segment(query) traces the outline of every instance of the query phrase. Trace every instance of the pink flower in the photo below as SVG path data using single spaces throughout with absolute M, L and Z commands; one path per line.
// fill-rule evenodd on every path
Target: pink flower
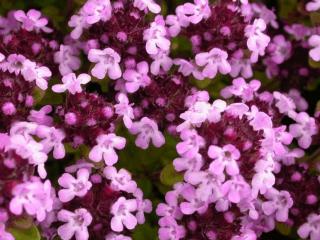
M 186 234 L 186 231 L 184 227 L 177 224 L 176 220 L 171 217 L 167 216 L 169 217 L 164 217 L 159 220 L 159 226 L 160 224 L 159 233 L 159 239 L 162 240 L 179 240 L 184 238 Z
M 118 173 L 116 169 L 117 168 L 111 167 L 109 166 L 104 169 L 104 176 L 111 181 L 110 185 L 112 189 L 116 190 L 117 191 L 124 191 L 129 193 L 133 193 L 135 192 L 137 188 L 137 184 L 131 178 L 131 174 L 127 171 L 124 169 L 120 169 Z
M 122 73 L 121 69 L 119 64 L 121 59 L 120 55 L 117 52 L 110 48 L 106 48 L 103 50 L 95 49 L 91 49 L 88 54 L 88 58 L 90 62 L 97 63 L 91 71 L 92 75 L 98 78 L 99 79 L 103 79 L 108 73 L 108 76 L 112 79 L 117 79 L 121 77 Z
M 294 118 L 294 120 L 298 123 L 292 124 L 289 126 L 290 134 L 294 137 L 298 139 L 298 143 L 300 147 L 306 149 L 311 145 L 312 141 L 312 136 L 317 134 L 318 130 L 316 123 L 314 118 L 310 117 L 307 113 L 303 112 L 299 112 Z
M 308 108 L 308 104 L 306 100 L 302 97 L 300 92 L 296 89 L 291 89 L 288 94 L 288 96 L 292 99 L 296 106 L 299 111 L 306 111 Z
M 243 58 L 243 56 L 239 57 L 237 56 L 238 57 L 233 56 L 230 60 L 231 70 L 230 75 L 233 77 L 237 77 L 240 75 L 244 78 L 250 78 L 253 76 L 253 72 L 250 60 L 251 59 Z M 241 54 L 243 55 L 243 53 Z
M 245 29 L 245 34 L 248 39 L 247 41 L 247 45 L 248 49 L 252 52 L 251 59 L 252 62 L 254 63 L 258 61 L 258 55 L 262 56 L 265 54 L 265 50 L 268 45 L 270 41 L 270 37 L 263 33 L 266 29 L 266 24 L 264 20 L 260 18 L 261 19 L 255 19 L 252 25 L 248 25 Z
M 169 56 L 169 51 L 159 51 L 158 54 L 152 55 L 151 56 L 153 59 L 153 61 L 150 66 L 150 71 L 153 75 L 157 75 L 160 73 L 169 71 L 173 63 L 173 61 Z
M 89 27 L 91 25 L 87 23 L 86 20 L 85 16 L 81 15 L 73 15 L 70 19 L 68 23 L 68 26 L 72 28 L 74 28 L 71 32 L 71 37 L 76 40 L 79 39 L 83 32 L 83 29 L 85 29 Z
M 144 213 L 151 213 L 152 211 L 152 203 L 151 201 L 147 199 L 143 199 L 143 194 L 142 190 L 137 188 L 133 195 L 136 197 L 137 203 L 137 211 L 136 215 L 137 221 L 140 225 L 141 224 L 145 223 L 145 218 Z
M 53 31 L 53 30 L 45 26 L 48 24 L 48 20 L 45 18 L 41 18 L 41 12 L 38 11 L 34 9 L 30 9 L 26 14 L 24 11 L 20 10 L 15 11 L 14 16 L 16 20 L 22 23 L 22 28 L 23 28 L 28 31 L 33 31 L 34 29 L 37 33 L 38 32 L 41 30 L 47 33 L 49 33 Z
M 63 92 L 67 90 L 72 94 L 81 93 L 82 91 L 81 85 L 83 84 L 87 84 L 91 79 L 90 75 L 86 74 L 80 74 L 77 78 L 76 75 L 74 73 L 70 73 L 64 76 L 63 76 L 62 80 L 63 84 L 57 84 L 52 87 L 52 90 L 55 92 L 59 93 Z
M 306 10 L 310 12 L 312 11 L 316 11 L 320 9 L 320 0 L 312 0 L 306 4 Z
M 129 129 L 132 127 L 132 121 L 134 118 L 133 110 L 132 105 L 134 104 L 130 104 L 128 97 L 123 93 L 120 93 L 116 98 L 118 103 L 114 105 L 116 114 L 123 117 L 123 121 L 125 126 Z
M 135 7 L 143 11 L 147 9 L 151 12 L 156 14 L 160 13 L 161 9 L 161 7 L 152 0 L 134 0 L 134 4 L 133 2 L 134 7 Z
M 53 157 L 56 159 L 60 159 L 64 158 L 65 154 L 65 149 L 63 143 L 63 139 L 66 137 L 64 131 L 60 129 L 56 129 L 55 127 L 49 127 L 42 125 L 37 128 L 37 132 L 36 133 L 38 137 L 42 139 L 39 143 L 43 145 L 43 150 L 45 153 L 49 153 L 52 149 L 53 151 Z
M 78 170 L 76 179 L 72 175 L 68 173 L 64 173 L 58 180 L 59 185 L 66 189 L 63 189 L 58 192 L 59 198 L 62 202 L 68 202 L 72 200 L 75 196 L 80 197 L 81 197 L 85 196 L 88 191 L 92 187 L 92 183 L 89 180 L 89 176 L 90 174 L 88 170 L 84 168 Z
M 107 21 L 111 18 L 112 11 L 112 7 L 110 1 L 111 0 L 90 0 L 85 3 L 81 10 L 81 14 L 83 14 L 86 22 L 87 23 L 91 25 L 96 23 L 100 21 L 106 22 Z
M 23 55 L 19 54 L 11 54 L 7 57 L 7 61 L 2 64 L 1 66 L 2 70 L 7 71 L 11 73 L 15 73 L 15 75 L 19 75 L 21 71 L 24 66 L 25 61 L 27 60 Z
M 186 158 L 190 158 L 190 159 L 194 157 L 198 154 L 199 150 L 205 146 L 205 141 L 202 137 L 198 135 L 196 130 L 189 130 L 185 129 L 187 130 L 182 131 L 180 135 L 180 136 L 183 141 L 183 142 L 178 143 L 176 147 L 178 153 L 182 156 Z
M 70 240 L 74 235 L 76 240 L 87 240 L 89 239 L 89 235 L 87 227 L 91 224 L 92 220 L 92 216 L 91 215 L 87 210 L 83 208 L 78 208 L 80 209 L 77 209 L 73 212 L 63 209 L 59 211 L 57 217 L 59 221 L 66 222 L 65 224 L 59 227 L 57 231 L 62 240 Z
M 52 109 L 52 106 L 50 105 L 44 105 L 39 111 L 33 110 L 30 111 L 30 115 L 28 116 L 28 120 L 36 123 L 40 125 L 52 126 L 53 122 L 53 118 L 51 116 L 47 116 L 47 114 L 51 113 Z
M 275 214 L 275 219 L 280 222 L 284 222 L 288 220 L 288 216 L 289 210 L 293 205 L 293 201 L 288 191 L 279 191 L 275 189 L 269 189 L 264 196 L 268 201 L 262 203 L 262 209 L 265 214 L 270 215 Z
M 15 239 L 10 233 L 6 231 L 5 226 L 5 224 L 1 222 L 0 223 L 0 232 L 1 240 L 15 240 Z
M 208 208 L 208 202 L 203 199 L 203 196 L 201 192 L 196 190 L 195 188 L 190 185 L 190 186 L 184 188 L 181 194 L 186 201 L 181 202 L 180 207 L 181 210 L 183 214 L 190 215 L 196 212 L 200 214 L 203 214 Z
M 177 14 L 182 25 L 187 26 L 191 23 L 193 24 L 197 24 L 203 20 L 209 18 L 211 14 L 211 10 L 209 5 L 208 0 L 194 0 L 195 4 L 190 3 L 186 3 L 181 6 L 177 8 Z
M 23 65 L 21 72 L 23 76 L 26 81 L 31 82 L 35 81 L 37 86 L 41 89 L 44 90 L 46 90 L 48 86 L 47 78 L 51 77 L 52 75 L 50 69 L 44 66 L 36 66 L 38 65 L 34 62 L 27 60 L 26 60 Z
M 76 70 L 80 69 L 81 62 L 78 56 L 78 51 L 75 47 L 61 44 L 60 47 L 59 51 L 57 51 L 54 55 L 54 61 L 59 64 L 59 70 L 62 76 L 71 73 Z
M 48 157 L 47 156 L 43 151 L 43 145 L 39 143 L 38 143 L 32 139 L 27 139 L 22 135 L 12 135 L 10 139 L 12 144 L 10 145 L 10 149 L 14 149 L 18 155 L 19 155 L 23 158 L 28 159 L 29 163 L 33 165 L 37 166 L 38 173 L 41 178 L 45 178 L 47 175 L 47 173 L 44 167 L 44 163 L 46 162 Z
M 48 180 L 43 183 L 36 178 L 35 177 L 32 181 L 19 184 L 14 187 L 12 191 L 13 197 L 10 203 L 9 207 L 11 212 L 16 215 L 21 215 L 24 208 L 28 215 L 35 216 L 39 222 L 45 220 L 46 214 L 52 210 L 53 202 L 51 197 L 51 193 L 52 189 L 50 181 Z
M 152 141 L 153 145 L 156 147 L 160 147 L 165 143 L 165 139 L 162 133 L 158 130 L 158 126 L 156 122 L 154 120 L 147 118 L 149 117 L 144 117 L 138 122 L 134 122 L 129 130 L 130 132 L 131 133 L 135 135 L 138 134 L 138 135 L 135 142 L 137 146 L 143 149 L 147 149 L 149 145 L 150 141 Z
M 123 77 L 126 81 L 125 85 L 126 89 L 129 93 L 133 93 L 137 91 L 140 87 L 144 87 L 143 88 L 149 85 L 151 81 L 150 77 L 148 76 L 149 68 L 148 63 L 144 61 L 137 64 L 137 70 L 132 69 L 128 69 L 124 72 Z
M 204 163 L 204 161 L 201 154 L 196 154 L 194 157 L 190 158 L 186 158 L 184 157 L 180 158 L 176 158 L 173 162 L 173 163 L 175 170 L 179 172 L 184 171 L 191 171 L 189 172 L 195 171 L 199 171 L 203 165 Z
M 121 197 L 112 205 L 111 209 L 111 213 L 113 216 L 111 220 L 111 229 L 116 232 L 120 232 L 124 230 L 124 225 L 127 229 L 132 230 L 137 224 L 137 220 L 135 216 L 131 213 L 137 210 L 137 202 L 135 199 L 131 199 L 127 200 L 125 197 Z
M 214 173 L 219 175 L 223 173 L 225 169 L 227 173 L 231 176 L 233 176 L 239 174 L 239 169 L 238 165 L 236 161 L 240 158 L 240 153 L 238 149 L 229 143 L 222 148 L 212 145 L 209 148 L 208 153 L 209 157 L 213 159 L 214 160 L 210 165 L 209 170 Z
M 318 35 L 313 35 L 309 38 L 308 42 L 311 47 L 313 47 L 314 48 L 309 51 L 309 56 L 315 61 L 320 61 L 320 36 Z
M 220 197 L 221 199 L 222 194 L 221 190 L 222 184 L 225 180 L 225 175 L 223 174 L 216 174 L 210 171 L 206 170 L 207 171 L 203 171 L 187 172 L 184 177 L 185 181 L 195 186 L 197 186 L 197 191 L 202 194 L 202 199 L 206 200 L 210 200 L 212 202 L 217 201 Z
M 126 143 L 126 139 L 122 137 L 117 136 L 113 133 L 109 133 L 111 134 L 104 134 L 97 137 L 96 142 L 97 140 L 97 145 L 93 147 L 89 154 L 89 158 L 94 162 L 98 162 L 104 159 L 105 163 L 107 166 L 111 166 L 115 164 L 118 160 L 118 156 L 115 150 L 116 149 L 120 150 L 124 148 Z
M 187 111 L 181 114 L 180 113 L 180 118 L 181 118 L 186 121 L 177 127 L 177 131 L 181 131 L 186 128 L 188 128 L 192 125 L 197 126 L 206 121 L 212 108 L 212 106 L 207 102 L 201 101 L 197 101 Z
M 177 191 L 173 190 L 166 193 L 165 198 L 167 204 L 161 203 L 157 206 L 156 212 L 158 216 L 169 217 L 177 219 L 181 219 L 182 215 L 183 215 L 181 211 L 179 206 L 178 199 L 179 194 Z
M 218 99 L 212 103 L 210 111 L 208 115 L 208 121 L 212 123 L 212 122 L 215 123 L 219 122 L 221 119 L 221 115 L 227 108 L 227 103 L 225 101 Z
M 170 26 L 168 27 L 168 31 L 171 37 L 175 37 L 180 33 L 181 29 L 181 28 L 178 17 L 175 15 L 168 15 L 166 18 L 166 25 Z
M 132 238 L 125 236 L 121 234 L 119 234 L 112 233 L 108 234 L 105 238 L 105 240 L 132 240 Z
M 320 239 L 320 215 L 318 215 L 314 213 L 311 213 L 307 218 L 307 222 L 300 226 L 298 230 L 298 234 L 301 238 L 306 239 L 310 236 L 310 240 L 315 240 Z
M 206 52 L 197 54 L 195 58 L 196 64 L 201 67 L 205 67 L 202 71 L 202 75 L 205 77 L 209 78 L 213 78 L 217 75 L 218 71 L 222 74 L 226 74 L 230 72 L 231 71 L 231 67 L 228 61 L 227 60 L 228 56 L 227 52 L 224 51 L 218 48 L 213 48 L 210 52 Z
M 171 42 L 166 38 L 167 32 L 165 27 L 165 23 L 162 16 L 158 15 L 155 19 L 155 21 L 151 23 L 150 28 L 149 28 L 144 31 L 143 38 L 146 42 L 146 49 L 147 53 L 151 55 L 155 55 L 159 53 L 161 51 L 168 51 L 170 48 Z
M 227 198 L 231 203 L 238 203 L 243 199 L 247 198 L 250 194 L 251 193 L 250 188 L 250 186 L 245 181 L 242 176 L 238 175 L 239 176 L 234 176 L 229 180 L 222 184 L 222 192 Z
M 282 35 L 276 35 L 271 42 L 268 47 L 268 50 L 270 53 L 272 61 L 278 64 L 280 64 L 282 63 L 289 58 L 291 54 L 292 46 L 290 41 L 286 41 L 285 37 Z
M 295 114 L 296 105 L 295 104 L 293 100 L 289 97 L 284 94 L 283 94 L 279 92 L 275 91 L 273 94 L 276 104 L 275 104 L 281 114 L 282 113 L 286 114 L 289 116 L 294 116 Z

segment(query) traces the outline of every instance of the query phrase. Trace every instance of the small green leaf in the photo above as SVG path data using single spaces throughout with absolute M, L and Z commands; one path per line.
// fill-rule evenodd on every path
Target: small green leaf
M 172 163 L 171 163 L 167 165 L 166 165 L 161 172 L 160 176 L 160 180 L 164 185 L 171 186 L 178 182 L 182 181 L 183 179 L 183 175 L 176 172 Z
M 30 228 L 25 229 L 14 227 L 9 227 L 7 230 L 14 236 L 15 240 L 40 240 L 41 238 L 39 231 L 35 225 L 33 223 Z
M 313 60 L 310 58 L 309 57 L 309 61 L 308 61 L 310 66 L 313 68 L 320 68 L 320 62 L 317 62 Z
M 290 235 L 291 231 L 291 228 L 287 225 L 283 223 L 277 223 L 276 227 L 277 231 L 281 233 L 281 234 L 286 236 Z

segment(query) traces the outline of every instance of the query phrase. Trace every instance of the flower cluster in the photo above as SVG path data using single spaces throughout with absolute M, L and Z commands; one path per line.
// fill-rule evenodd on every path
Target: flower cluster
M 268 232 L 274 229 L 276 222 L 282 222 L 299 227 L 298 234 L 302 237 L 307 237 L 311 231 L 308 217 L 318 214 L 317 204 L 318 198 L 317 177 L 312 177 L 305 168 L 300 169 L 296 159 L 304 155 L 303 149 L 307 149 L 311 144 L 312 138 L 318 131 L 315 119 L 304 112 L 299 112 L 294 101 L 290 96 L 277 92 L 259 92 L 260 82 L 255 79 L 248 83 L 242 78 L 233 79 L 233 85 L 224 88 L 221 92 L 222 97 L 234 99 L 230 104 L 223 100 L 216 100 L 212 103 L 203 98 L 196 99 L 188 110 L 179 116 L 185 121 L 176 128 L 180 133 L 181 142 L 177 144 L 176 149 L 180 156 L 173 161 L 176 171 L 183 172 L 184 182 L 175 185 L 174 190 L 166 193 L 166 203 L 158 205 L 157 214 L 161 217 L 159 235 L 160 239 L 256 239 L 264 232 Z M 305 188 L 303 194 L 298 186 L 293 184 L 298 183 L 301 187 L 310 186 L 310 188 Z M 299 147 L 293 148 L 289 146 L 296 140 Z M 286 118 L 290 119 L 290 125 L 283 123 Z M 288 178 L 291 171 L 292 175 Z

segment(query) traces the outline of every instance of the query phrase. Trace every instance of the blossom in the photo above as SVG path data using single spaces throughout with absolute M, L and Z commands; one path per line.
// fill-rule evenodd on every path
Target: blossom
M 125 236 L 121 234 L 119 234 L 111 233 L 107 235 L 105 239 L 106 240 L 132 240 L 132 238 Z
M 143 149 L 149 148 L 148 147 L 151 140 L 153 144 L 156 147 L 160 147 L 165 143 L 165 139 L 162 133 L 158 130 L 158 126 L 156 122 L 153 120 L 147 117 L 143 117 L 139 122 L 134 122 L 129 130 L 131 134 L 138 134 L 138 135 L 135 142 L 137 146 Z
M 95 49 L 91 49 L 88 54 L 88 58 L 90 62 L 96 63 L 96 64 L 91 71 L 92 75 L 98 78 L 99 79 L 103 79 L 108 73 L 108 76 L 112 79 L 117 79 L 121 77 L 122 73 L 121 69 L 119 64 L 121 59 L 120 55 L 117 52 L 110 48 L 106 48 L 103 50 Z
M 182 239 L 185 237 L 186 233 L 185 228 L 182 226 L 178 225 L 176 221 L 171 217 L 164 217 L 159 220 L 159 226 L 160 224 L 159 233 L 159 239 L 162 240 L 170 240 L 174 239 L 177 240 Z
M 71 73 L 76 70 L 80 69 L 81 62 L 78 56 L 78 50 L 74 47 L 69 45 L 65 45 L 61 44 L 58 51 L 54 54 L 54 61 L 59 64 L 59 70 L 62 76 Z
M 268 50 L 270 53 L 272 61 L 278 64 L 280 64 L 282 63 L 290 57 L 292 48 L 292 45 L 290 41 L 286 41 L 285 37 L 282 35 L 276 35 L 271 42 L 268 47 Z
M 170 42 L 166 37 L 167 32 L 165 27 L 165 23 L 162 16 L 158 15 L 155 19 L 155 21 L 151 23 L 150 28 L 149 28 L 144 31 L 143 38 L 146 42 L 146 50 L 148 54 L 156 55 L 157 54 L 161 51 L 168 51 L 170 48 Z
M 41 18 L 41 12 L 38 11 L 34 9 L 30 9 L 26 14 L 24 11 L 20 10 L 15 11 L 14 16 L 16 20 L 22 23 L 22 27 L 28 31 L 33 31 L 33 30 L 37 31 L 37 32 L 41 30 L 47 33 L 51 33 L 53 30 L 50 28 L 45 26 L 48 24 L 48 20 L 45 18 Z
M 215 174 L 219 174 L 223 173 L 224 169 L 226 169 L 226 172 L 231 176 L 239 174 L 239 168 L 236 161 L 240 158 L 240 153 L 238 149 L 234 146 L 230 144 L 226 145 L 221 148 L 217 146 L 212 145 L 209 147 L 208 154 L 210 158 L 214 159 L 214 160 L 210 165 L 210 166 L 209 170 Z
M 120 191 L 118 190 L 124 191 L 129 193 L 133 193 L 135 192 L 137 188 L 137 184 L 131 179 L 131 174 L 127 171 L 124 169 L 120 169 L 118 173 L 116 169 L 116 168 L 108 166 L 104 170 L 104 176 L 111 181 L 110 186 L 115 190 Z
M 149 85 L 151 81 L 150 77 L 148 75 L 149 67 L 147 62 L 144 61 L 137 64 L 137 70 L 132 69 L 128 69 L 124 72 L 123 77 L 126 81 L 125 85 L 126 89 L 129 93 L 133 93 L 137 91 L 140 87 L 145 87 Z
M 36 131 L 37 136 L 41 138 L 40 145 L 41 143 L 43 147 L 43 151 L 48 154 L 52 149 L 53 151 L 53 157 L 56 159 L 60 159 L 64 158 L 65 154 L 65 149 L 63 143 L 63 139 L 66 137 L 64 131 L 60 129 L 58 129 L 54 127 L 49 127 L 42 125 L 37 128 L 37 133 Z
M 181 6 L 179 6 L 176 10 L 181 24 L 185 26 L 189 25 L 189 23 L 196 24 L 200 22 L 204 19 L 207 19 L 211 14 L 211 12 L 209 4 L 207 0 L 194 0 L 195 4 L 190 3 L 186 3 Z
M 235 176 L 234 176 L 229 180 L 222 184 L 222 192 L 227 198 L 231 203 L 238 203 L 243 199 L 249 196 L 250 192 L 250 187 L 244 180 L 242 176 L 239 175 Z
M 52 109 L 52 106 L 50 105 L 44 105 L 39 111 L 33 110 L 30 111 L 30 115 L 28 116 L 28 120 L 36 123 L 40 125 L 42 125 L 51 126 L 53 123 L 53 119 L 51 116 L 47 116 L 47 114 L 51 113 Z
M 245 29 L 245 34 L 248 39 L 247 42 L 247 46 L 250 51 L 252 51 L 251 60 L 254 63 L 258 61 L 258 57 L 259 55 L 263 56 L 265 54 L 265 50 L 268 45 L 270 41 L 270 37 L 263 33 L 264 30 L 266 30 L 266 24 L 264 20 L 260 18 L 261 19 L 255 19 L 252 25 L 248 25 Z
M 181 194 L 186 201 L 184 201 L 180 204 L 180 208 L 183 214 L 191 215 L 192 214 L 195 212 L 199 212 L 197 213 L 202 214 L 207 210 L 208 206 L 208 203 L 204 200 L 201 192 L 196 190 L 194 187 L 191 186 L 184 188 Z
M 293 116 L 295 113 L 296 106 L 293 100 L 289 97 L 284 94 L 281 93 L 277 91 L 276 90 L 273 94 L 274 98 L 275 98 L 276 104 L 275 104 L 278 109 L 280 113 L 284 113 L 290 116 Z
M 256 80 L 252 80 L 248 83 L 242 78 L 237 78 L 232 81 L 232 85 L 225 88 L 221 91 L 221 95 L 225 98 L 229 98 L 233 96 L 240 97 L 245 101 L 249 101 L 253 100 L 255 94 L 258 89 L 260 88 L 261 84 L 260 82 Z
M 290 208 L 291 208 L 293 204 L 293 200 L 290 196 L 289 192 L 285 191 L 278 191 L 275 189 L 270 189 L 264 195 L 268 201 L 262 203 L 262 208 L 265 214 L 269 215 L 274 214 L 275 214 L 275 218 L 277 221 L 284 222 L 288 220 L 288 212 Z
M 19 54 L 11 54 L 7 57 L 6 61 L 7 60 L 4 64 L 2 64 L 1 68 L 5 71 L 7 71 L 11 73 L 15 73 L 15 75 L 19 75 L 21 71 L 24 66 L 25 61 L 27 60 L 23 55 Z
M 35 81 L 37 86 L 41 89 L 44 90 L 46 90 L 48 86 L 48 83 L 46 78 L 48 78 L 52 76 L 50 69 L 44 66 L 37 66 L 37 64 L 36 63 L 29 60 L 26 60 L 23 65 L 21 72 L 26 81 L 30 82 Z
M 83 208 L 78 208 L 80 209 L 77 209 L 73 212 L 63 209 L 57 213 L 57 219 L 60 221 L 65 222 L 65 224 L 59 227 L 57 231 L 62 240 L 70 240 L 74 235 L 76 240 L 87 240 L 89 239 L 89 235 L 87 227 L 91 224 L 92 220 L 92 216 L 91 215 L 87 210 Z
M 111 134 L 103 134 L 98 136 L 96 140 L 97 144 L 97 145 L 92 148 L 89 154 L 89 158 L 93 161 L 98 162 L 104 159 L 106 165 L 111 166 L 115 164 L 118 160 L 118 156 L 115 150 L 116 149 L 120 150 L 124 148 L 126 143 L 126 139 L 122 137 L 117 136 L 113 133 L 109 133 Z
M 205 52 L 197 54 L 195 58 L 196 64 L 201 67 L 205 67 L 202 71 L 202 75 L 205 77 L 210 78 L 214 78 L 218 72 L 218 71 L 222 74 L 226 74 L 230 72 L 231 70 L 231 66 L 227 60 L 228 56 L 228 53 L 218 48 L 214 48 L 209 51 L 210 52 Z
M 298 234 L 301 238 L 306 239 L 310 236 L 310 239 L 312 240 L 316 240 L 320 238 L 320 231 L 319 227 L 320 215 L 319 215 L 312 213 L 307 218 L 307 222 L 300 226 L 298 230 Z
M 181 171 L 199 171 L 203 165 L 204 162 L 201 154 L 196 154 L 194 157 L 190 158 L 180 157 L 182 158 L 176 158 L 173 162 L 174 167 L 176 171 L 180 172 Z
M 166 18 L 166 25 L 170 26 L 168 27 L 168 31 L 171 37 L 175 37 L 180 33 L 181 29 L 181 28 L 178 17 L 174 15 L 168 15 Z
M 318 35 L 313 35 L 309 38 L 308 42 L 311 47 L 313 47 L 314 48 L 309 51 L 309 56 L 315 61 L 320 61 L 320 36 Z
M 151 213 L 152 211 L 152 203 L 151 201 L 147 199 L 143 199 L 143 194 L 142 190 L 137 188 L 133 195 L 136 197 L 137 203 L 137 211 L 136 215 L 137 221 L 139 224 L 143 224 L 145 222 L 145 218 L 144 213 Z
M 91 188 L 92 184 L 89 180 L 89 174 L 90 174 L 88 170 L 84 168 L 78 170 L 77 174 L 77 178 L 74 178 L 71 174 L 67 173 L 64 173 L 58 180 L 59 185 L 64 188 L 58 192 L 59 198 L 62 202 L 68 202 L 72 200 L 75 196 L 80 197 L 81 197 L 85 196 L 88 191 Z
M 161 9 L 161 7 L 152 0 L 134 0 L 134 1 L 133 5 L 142 11 L 146 10 L 147 9 L 151 12 L 156 14 L 160 13 Z
M 129 199 L 128 201 L 125 197 L 121 197 L 112 205 L 111 210 L 111 212 L 113 216 L 111 220 L 111 229 L 116 232 L 120 232 L 124 230 L 124 225 L 127 229 L 132 230 L 137 224 L 137 220 L 135 216 L 131 213 L 137 210 L 137 201 L 134 199 Z
M 298 143 L 301 148 L 307 149 L 311 144 L 313 135 L 317 134 L 318 130 L 317 126 L 315 122 L 315 119 L 311 117 L 306 113 L 304 112 L 299 112 L 294 118 L 294 120 L 298 123 L 291 124 L 289 127 L 290 134 L 294 137 L 298 139 Z
M 120 93 L 116 98 L 118 103 L 114 105 L 116 114 L 123 117 L 123 121 L 125 126 L 129 129 L 132 127 L 132 121 L 134 118 L 133 110 L 132 105 L 134 104 L 130 104 L 128 97 L 123 93 Z
M 14 149 L 18 155 L 19 155 L 23 158 L 28 159 L 29 163 L 36 166 L 40 177 L 44 179 L 47 175 L 47 173 L 44 167 L 44 163 L 46 162 L 48 157 L 47 156 L 44 152 L 42 152 L 43 148 L 42 144 L 38 143 L 32 139 L 26 139 L 24 136 L 20 135 L 12 135 L 10 139 L 13 144 L 10 145 L 10 149 Z
M 21 215 L 24 209 L 28 214 L 32 216 L 36 216 L 37 220 L 41 222 L 45 219 L 47 212 L 50 212 L 52 210 L 53 202 L 51 195 L 51 184 L 49 180 L 47 180 L 43 183 L 36 178 L 32 181 L 22 183 L 15 186 L 12 191 L 13 197 L 11 201 L 9 207 L 11 212 L 16 215 Z
M 187 129 L 181 132 L 180 136 L 183 141 L 177 144 L 176 148 L 178 153 L 182 156 L 187 158 L 191 158 L 195 157 L 197 153 L 198 153 L 200 148 L 204 147 L 205 143 L 204 139 L 200 136 L 199 136 L 195 130 L 187 130 Z
M 111 0 L 94 0 L 92 1 L 87 1 L 83 7 L 82 6 L 81 12 L 84 16 L 86 23 L 90 24 L 91 25 L 96 23 L 100 21 L 104 21 L 104 22 L 108 21 L 111 17 L 112 11 L 112 7 L 110 1 Z
M 83 84 L 87 84 L 91 79 L 90 75 L 86 74 L 81 74 L 77 77 L 74 73 L 70 73 L 64 76 L 63 76 L 62 80 L 63 84 L 57 84 L 52 87 L 52 90 L 55 92 L 59 93 L 63 92 L 67 90 L 72 94 L 81 93 L 82 91 L 81 85 Z
M 312 0 L 306 4 L 306 10 L 310 12 L 312 11 L 316 11 L 320 9 L 320 1 L 318 0 Z

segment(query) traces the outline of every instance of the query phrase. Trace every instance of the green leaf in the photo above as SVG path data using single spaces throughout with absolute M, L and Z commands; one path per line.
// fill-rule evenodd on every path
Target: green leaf
M 157 239 L 157 232 L 156 228 L 152 227 L 148 224 L 143 224 L 145 225 L 140 225 L 136 227 L 132 235 L 133 239 L 134 240 L 144 240 Z
M 15 240 L 40 240 L 41 238 L 39 231 L 35 225 L 33 223 L 30 228 L 25 229 L 14 227 L 9 227 L 7 230 L 14 236 Z
M 317 62 L 313 60 L 310 58 L 309 57 L 309 61 L 308 61 L 310 66 L 313 68 L 320 68 L 320 62 Z
M 280 10 L 279 13 L 280 17 L 285 18 L 289 18 L 289 15 L 295 11 L 297 10 L 297 6 L 298 2 L 297 0 L 279 0 L 279 6 Z
M 287 225 L 283 223 L 277 223 L 276 226 L 277 231 L 281 233 L 281 234 L 286 236 L 290 235 L 291 231 L 291 228 Z
M 160 176 L 160 180 L 164 185 L 171 186 L 178 182 L 182 181 L 183 179 L 183 175 L 176 172 L 172 163 L 171 163 L 167 165 L 166 165 L 161 172 Z

